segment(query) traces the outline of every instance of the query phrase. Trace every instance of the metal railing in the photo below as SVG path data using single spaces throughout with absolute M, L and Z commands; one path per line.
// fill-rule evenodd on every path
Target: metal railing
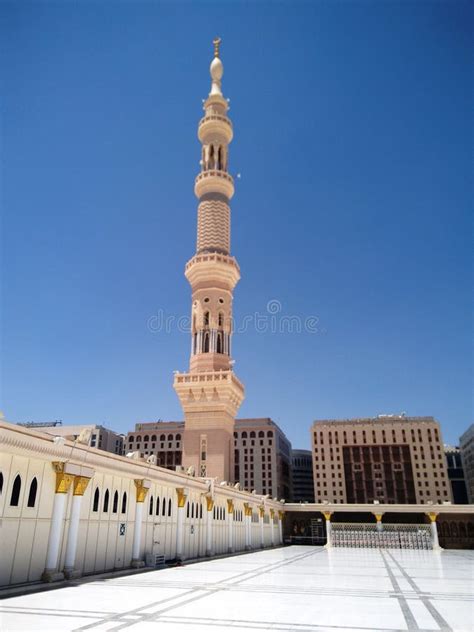
M 331 544 L 335 547 L 374 548 L 419 549 L 433 549 L 430 525 L 422 524 L 384 524 L 380 525 L 372 524 L 346 523 L 331 523 Z

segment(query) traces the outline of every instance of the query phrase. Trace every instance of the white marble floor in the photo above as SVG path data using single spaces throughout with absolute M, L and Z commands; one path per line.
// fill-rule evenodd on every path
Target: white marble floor
M 440 553 L 429 551 L 371 550 L 293 546 L 117 578 L 80 582 L 59 589 L 0 600 L 0 631 L 7 632 L 47 631 L 104 632 L 124 630 L 131 632 L 190 632 L 266 630 L 310 632 L 387 631 L 391 632 L 404 630 L 470 632 L 474 631 L 474 551 L 444 551 Z

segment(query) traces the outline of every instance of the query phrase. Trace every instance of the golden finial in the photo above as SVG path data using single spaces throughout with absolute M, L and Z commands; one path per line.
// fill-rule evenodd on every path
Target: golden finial
M 221 42 L 221 38 L 219 37 L 218 37 L 213 40 L 214 48 L 214 57 L 219 57 L 219 47 Z

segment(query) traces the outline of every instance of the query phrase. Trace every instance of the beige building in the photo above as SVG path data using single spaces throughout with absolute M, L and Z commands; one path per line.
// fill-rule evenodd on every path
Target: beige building
M 469 503 L 474 503 L 474 424 L 472 424 L 460 438 L 460 448 L 461 456 Z
M 198 137 L 201 143 L 201 170 L 195 180 L 194 191 L 198 200 L 196 253 L 186 264 L 185 273 L 192 290 L 191 325 L 191 355 L 188 373 L 175 372 L 174 386 L 184 412 L 185 426 L 183 438 L 183 465 L 187 468 L 191 466 L 201 476 L 213 476 L 230 482 L 234 477 L 234 455 L 233 436 L 235 415 L 244 397 L 244 387 L 235 374 L 231 357 L 232 313 L 233 290 L 240 278 L 239 266 L 230 252 L 230 201 L 234 193 L 233 179 L 229 172 L 229 145 L 233 137 L 233 125 L 227 114 L 229 105 L 222 92 L 223 64 L 219 57 L 219 39 L 214 41 L 214 58 L 210 66 L 211 90 L 203 105 L 204 115 L 198 126 Z
M 79 441 L 93 447 L 117 454 L 122 454 L 124 447 L 124 436 L 100 425 L 94 424 L 66 425 L 42 425 L 25 424 L 25 427 L 30 427 L 40 432 L 44 432 L 50 435 L 63 437 L 73 441 Z
M 234 429 L 235 469 L 235 481 L 239 482 L 243 489 L 251 490 L 255 489 L 259 493 L 280 499 L 290 500 L 291 496 L 291 444 L 277 424 L 269 418 L 257 418 L 253 419 L 236 419 Z
M 392 504 L 417 503 L 440 503 L 452 500 L 440 427 L 434 417 L 409 417 L 402 415 L 380 415 L 376 418 L 337 420 L 316 420 L 312 427 L 313 470 L 316 502 L 349 503 L 370 503 L 376 502 Z
M 282 543 L 283 504 L 225 485 L 167 470 L 145 461 L 118 455 L 71 440 L 58 441 L 51 435 L 0 420 L 0 586 L 40 581 L 55 581 L 63 578 L 155 564 L 157 559 L 168 560 L 203 557 L 235 551 L 257 549 Z
M 291 444 L 279 426 L 269 418 L 253 418 L 249 419 L 236 419 L 233 427 L 234 447 L 234 456 L 235 460 L 233 482 L 239 482 L 242 489 L 254 490 L 258 493 L 288 500 L 291 495 Z M 182 469 L 182 439 L 185 427 L 184 422 L 168 421 L 137 423 L 134 431 L 128 433 L 125 442 L 126 453 L 135 452 L 144 458 L 155 455 L 157 465 L 171 469 Z

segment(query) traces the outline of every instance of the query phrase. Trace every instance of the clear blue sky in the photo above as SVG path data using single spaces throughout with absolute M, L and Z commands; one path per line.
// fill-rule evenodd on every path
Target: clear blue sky
M 190 344 L 187 333 L 150 331 L 147 322 L 162 309 L 166 315 L 189 315 L 191 292 L 182 272 L 195 247 L 196 201 L 192 191 L 201 151 L 196 134 L 203 98 L 207 96 L 213 36 L 223 37 L 224 93 L 230 98 L 235 137 L 231 147 L 231 173 L 242 173 L 232 204 L 232 250 L 243 271 L 234 302 L 237 322 L 277 299 L 282 305 L 280 315 L 317 316 L 320 333 L 282 334 L 252 330 L 234 336 L 235 370 L 247 387 L 240 416 L 270 416 L 280 424 L 296 447 L 309 447 L 309 427 L 313 419 L 365 416 L 404 411 L 412 415 L 433 415 L 441 422 L 445 441 L 453 442 L 472 421 L 471 388 L 471 119 L 472 101 L 470 68 L 472 12 L 469 2 L 224 2 L 218 3 L 102 2 L 2 2 L 0 7 L 2 96 L 3 278 L 2 410 L 10 421 L 62 419 L 64 423 L 101 423 L 125 432 L 138 420 L 182 419 L 181 410 L 172 386 L 173 369 L 187 370 Z

